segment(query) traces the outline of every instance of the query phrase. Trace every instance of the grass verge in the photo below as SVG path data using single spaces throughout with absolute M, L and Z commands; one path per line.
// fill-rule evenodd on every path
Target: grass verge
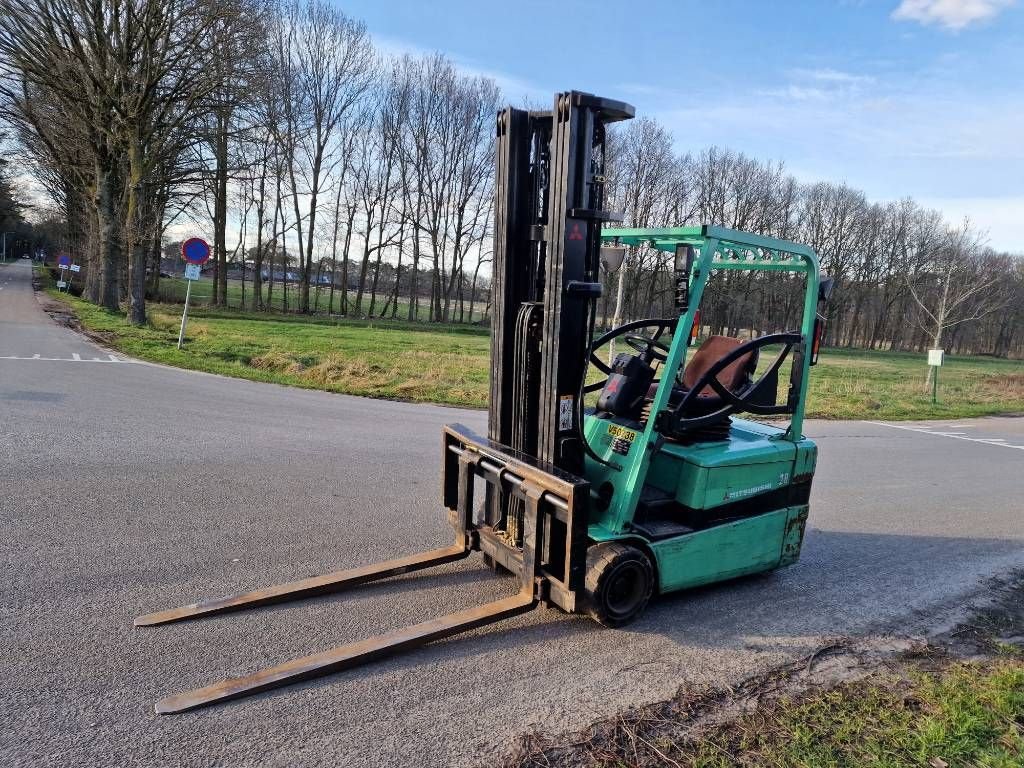
M 583 752 L 568 753 L 541 749 L 515 764 L 521 768 L 556 766 L 588 766 L 594 768 L 648 768 L 670 766 L 693 768 L 886 768 L 957 767 L 1019 768 L 1024 762 L 1024 661 L 1003 660 L 992 663 L 954 663 L 938 671 L 910 671 L 905 674 L 882 673 L 796 698 L 785 697 L 742 716 L 678 741 L 662 733 L 654 722 L 636 722 L 633 717 L 622 718 L 614 728 L 583 739 Z
M 170 365 L 255 380 L 371 397 L 461 405 L 480 406 L 485 403 L 488 387 L 487 336 L 447 329 L 427 329 L 353 322 L 315 323 L 216 316 L 190 315 L 184 349 L 176 349 L 180 316 L 159 306 L 151 307 L 148 327 L 130 328 L 119 314 L 110 313 L 78 299 L 61 297 L 73 310 L 84 328 L 102 343 L 137 358 Z
M 992 664 L 958 663 L 937 672 L 917 672 L 905 677 L 892 674 L 875 676 L 795 700 L 787 699 L 716 730 L 703 741 L 679 751 L 681 760 L 703 768 L 724 768 L 735 765 L 796 766 L 850 766 L 904 768 L 923 766 L 978 765 L 1007 767 L 1024 765 L 1024 737 L 1020 723 L 1024 720 L 1024 663 L 1004 661 Z
M 569 736 L 531 735 L 505 767 L 523 768 L 649 768 L 665 766 L 700 768 L 1020 768 L 1024 762 L 1024 574 L 1020 574 L 992 589 L 997 598 L 966 623 L 927 644 L 922 642 L 866 639 L 836 643 L 794 663 L 728 689 L 688 692 L 682 689 L 673 700 L 627 712 Z
M 200 308 L 191 310 L 184 350 L 176 347 L 181 308 L 175 305 L 150 304 L 148 327 L 133 328 L 121 316 L 49 288 L 48 294 L 70 306 L 84 329 L 112 348 L 145 360 L 249 379 L 365 396 L 476 407 L 487 406 L 489 369 L 487 329 L 479 326 L 438 326 L 398 321 L 318 319 Z M 827 349 L 811 375 L 807 415 L 822 418 L 849 419 L 869 418 L 890 419 L 955 418 L 1024 411 L 1024 363 L 984 358 L 948 357 L 940 375 L 939 403 L 934 404 L 924 382 L 926 367 L 921 355 Z

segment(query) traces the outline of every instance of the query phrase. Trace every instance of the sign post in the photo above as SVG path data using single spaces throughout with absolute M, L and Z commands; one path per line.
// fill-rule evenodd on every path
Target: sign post
M 933 386 L 932 397 L 932 403 L 936 405 L 937 401 L 938 376 L 939 370 L 943 364 L 944 360 L 944 349 L 930 349 L 928 352 L 928 365 L 934 367 L 932 379 Z
M 66 254 L 58 255 L 58 268 L 60 272 L 60 277 L 57 282 L 58 292 L 62 289 L 67 291 L 69 284 L 65 279 L 65 271 L 69 269 L 71 265 L 71 257 Z
M 177 346 L 180 351 L 182 347 L 187 321 L 191 286 L 193 281 L 199 279 L 202 265 L 210 259 L 210 251 L 208 243 L 200 238 L 191 238 L 182 242 L 181 249 L 182 258 L 186 261 L 185 276 L 187 283 L 185 302 Z

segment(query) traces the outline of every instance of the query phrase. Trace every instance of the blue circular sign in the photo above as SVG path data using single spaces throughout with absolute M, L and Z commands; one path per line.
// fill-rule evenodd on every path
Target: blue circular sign
M 200 238 L 190 238 L 182 243 L 181 250 L 182 256 L 187 263 L 194 264 L 204 264 L 210 259 L 210 249 L 208 243 L 204 240 Z

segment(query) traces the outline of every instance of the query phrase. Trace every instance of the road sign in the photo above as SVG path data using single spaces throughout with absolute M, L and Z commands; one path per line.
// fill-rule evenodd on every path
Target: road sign
M 81 266 L 76 264 L 72 264 L 70 267 L 71 272 L 76 273 L 80 272 L 81 268 Z
M 928 352 L 928 364 L 931 366 L 942 366 L 944 358 L 944 349 L 930 349 Z
M 71 264 L 71 257 L 65 254 L 58 256 L 58 264 L 60 268 L 68 268 Z
M 177 347 L 179 351 L 182 348 L 187 321 L 191 287 L 192 282 L 200 278 L 201 265 L 209 259 L 209 247 L 206 242 L 198 238 L 193 238 L 182 243 L 182 255 L 188 263 L 185 268 L 185 277 L 187 281 L 186 295 Z
M 67 287 L 67 283 L 66 282 L 62 280 L 58 280 L 57 283 L 57 287 L 58 289 L 62 289 Z
M 204 240 L 200 238 L 191 238 L 182 242 L 181 249 L 181 253 L 184 260 L 190 264 L 202 265 L 208 261 L 210 257 L 210 249 L 208 243 Z

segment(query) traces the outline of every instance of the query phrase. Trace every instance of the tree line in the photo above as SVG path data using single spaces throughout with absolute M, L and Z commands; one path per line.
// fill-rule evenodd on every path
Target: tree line
M 364 25 L 323 0 L 0 0 L 0 94 L 23 156 L 66 220 L 65 250 L 85 266 L 85 297 L 114 311 L 125 301 L 130 322 L 145 323 L 145 299 L 159 294 L 160 258 L 168 226 L 189 220 L 208 222 L 214 267 L 214 305 L 227 305 L 229 261 L 248 269 L 248 307 L 257 310 L 274 306 L 275 275 L 293 264 L 299 273 L 291 308 L 311 312 L 310 292 L 318 274 L 331 275 L 329 310 L 346 314 L 397 313 L 400 296 L 408 317 L 444 321 L 472 315 L 488 255 L 493 188 L 492 133 L 500 93 L 492 79 L 463 75 L 442 55 L 385 59 L 375 49 Z
M 609 185 L 612 207 L 625 213 L 625 225 L 639 227 L 709 223 L 807 244 L 818 253 L 823 272 L 835 279 L 835 289 L 829 306 L 826 343 L 837 346 L 918 351 L 939 346 L 957 352 L 1024 357 L 1024 258 L 988 248 L 983 234 L 964 222 L 956 226 L 910 199 L 882 203 L 869 201 L 863 192 L 835 182 L 799 183 L 780 163 L 763 162 L 717 146 L 694 154 L 677 154 L 672 135 L 654 120 L 643 118 L 629 122 L 614 134 Z M 715 275 L 705 296 L 701 323 L 707 332 L 730 335 L 761 334 L 799 327 L 802 293 L 798 280 L 779 273 L 723 273 Z M 624 282 L 622 320 L 670 313 L 673 291 L 671 280 L 672 255 L 644 247 L 630 249 L 624 270 L 605 277 L 604 316 L 614 318 L 618 280 Z
M 463 74 L 443 55 L 384 57 L 376 50 L 364 24 L 320 0 L 0 0 L 0 95 L 22 156 L 59 209 L 65 224 L 63 247 L 85 266 L 84 296 L 115 311 L 124 302 L 130 322 L 144 323 L 146 299 L 160 296 L 161 256 L 169 227 L 192 220 L 211 235 L 214 305 L 236 304 L 255 311 L 289 311 L 463 322 L 486 320 L 494 180 L 494 117 L 503 100 L 493 79 Z M 909 199 L 880 204 L 842 183 L 800 183 L 781 166 L 718 147 L 679 155 L 674 137 L 653 119 L 641 118 L 616 127 L 610 142 L 608 193 L 630 227 L 715 223 L 810 244 L 837 285 L 829 312 L 828 341 L 836 345 L 902 349 L 942 346 L 955 351 L 1010 355 L 1024 354 L 1024 270 L 1020 259 L 992 251 L 968 224 L 954 226 Z M 711 284 L 702 323 L 710 332 L 740 334 L 791 328 L 799 312 L 799 288 L 784 275 L 726 274 Z M 670 256 L 638 247 L 618 273 L 605 275 L 604 323 L 671 311 Z

